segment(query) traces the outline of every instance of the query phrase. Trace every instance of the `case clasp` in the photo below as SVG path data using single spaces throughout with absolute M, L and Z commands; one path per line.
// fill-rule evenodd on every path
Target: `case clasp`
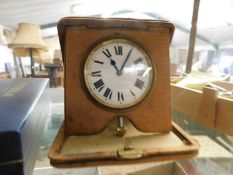
M 142 157 L 142 151 L 134 148 L 135 147 L 130 146 L 132 147 L 126 147 L 123 149 L 118 150 L 118 156 L 123 159 L 138 159 Z

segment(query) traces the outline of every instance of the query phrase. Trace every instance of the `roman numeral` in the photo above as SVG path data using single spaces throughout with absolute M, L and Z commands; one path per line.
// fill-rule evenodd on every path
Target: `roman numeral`
M 135 86 L 139 88 L 140 89 L 142 89 L 144 84 L 145 83 L 141 80 L 137 79 L 134 85 Z
M 109 50 L 108 49 L 104 49 L 106 50 L 101 52 L 106 56 L 106 57 L 111 58 L 112 55 L 111 54 Z
M 93 77 L 101 77 L 101 71 L 94 71 L 96 72 L 92 72 L 91 75 Z
M 103 95 L 106 99 L 107 98 L 111 99 L 112 95 L 112 90 L 109 88 L 107 88 L 104 93 Z
M 137 74 L 139 76 L 143 76 L 146 70 L 146 68 L 143 69 L 139 70 L 138 69 Z
M 136 96 L 134 92 L 131 90 L 130 89 L 130 93 L 135 97 Z
M 139 58 L 135 60 L 134 63 L 135 65 L 143 61 L 142 58 Z
M 99 92 L 101 92 L 104 87 L 105 86 L 101 86 L 98 91 Z
M 94 83 L 94 85 L 96 89 L 101 88 L 103 88 L 104 87 L 104 83 L 102 79 L 100 79 Z M 103 89 L 99 90 L 101 91 Z
M 94 60 L 94 62 L 99 64 L 103 64 L 105 63 L 97 60 Z
M 118 101 L 124 101 L 124 97 L 123 93 L 118 91 Z
M 122 46 L 114 46 L 116 56 L 117 55 L 122 55 Z

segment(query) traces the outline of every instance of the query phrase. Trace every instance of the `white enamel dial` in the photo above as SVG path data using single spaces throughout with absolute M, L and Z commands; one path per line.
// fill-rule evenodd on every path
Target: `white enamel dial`
M 155 69 L 153 67 L 149 56 L 144 49 L 143 50 L 140 46 L 133 42 L 125 39 L 110 39 L 112 40 L 105 41 L 101 43 L 92 49 L 87 58 L 85 63 L 84 70 L 84 78 L 85 84 L 91 96 L 98 102 L 103 105 L 111 108 L 118 109 L 128 108 L 134 106 L 140 102 L 145 98 L 149 91 L 153 83 Z

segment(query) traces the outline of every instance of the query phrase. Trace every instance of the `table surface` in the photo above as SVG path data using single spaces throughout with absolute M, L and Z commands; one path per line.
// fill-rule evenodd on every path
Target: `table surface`
M 228 175 L 233 174 L 233 141 L 232 137 L 230 137 L 216 131 L 207 129 L 199 125 L 193 121 L 189 121 L 183 118 L 182 119 L 182 115 L 174 111 L 173 112 L 173 120 L 190 133 L 197 139 L 200 145 L 200 150 L 198 156 L 191 160 L 178 161 L 177 163 L 181 164 L 182 166 L 190 171 L 189 173 L 192 174 L 191 170 L 199 175 L 214 174 L 224 174 Z M 59 128 L 64 120 L 64 88 L 50 88 L 52 104 L 51 105 L 51 112 L 48 119 L 43 135 L 41 139 L 41 144 L 39 152 L 34 171 L 34 175 L 68 175 L 85 174 L 87 175 L 120 173 L 124 174 L 131 173 L 135 172 L 162 164 L 166 162 L 156 162 L 141 164 L 132 165 L 110 166 L 97 167 L 83 168 L 61 169 L 57 169 L 50 166 L 49 160 L 47 156 L 48 151 L 57 133 Z

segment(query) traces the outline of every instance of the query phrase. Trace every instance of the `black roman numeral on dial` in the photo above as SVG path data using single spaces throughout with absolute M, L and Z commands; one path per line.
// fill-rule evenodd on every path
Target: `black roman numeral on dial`
M 139 70 L 138 69 L 137 74 L 139 76 L 143 76 L 146 70 L 146 68 L 143 69 Z
M 112 90 L 109 88 L 107 88 L 104 93 L 103 95 L 106 99 L 107 98 L 111 99 L 112 95 Z
M 101 71 L 95 71 L 91 73 L 91 76 L 94 77 L 101 77 Z
M 136 96 L 134 92 L 131 90 L 130 89 L 130 93 L 135 97 Z
M 94 62 L 100 64 L 104 64 L 104 62 L 96 60 L 94 60 Z
M 101 52 L 106 56 L 106 57 L 111 58 L 112 56 L 109 50 L 108 49 L 104 49 L 106 50 Z
M 144 60 L 141 59 L 143 58 L 139 58 L 135 60 L 134 63 L 136 65 Z
M 100 88 L 102 90 L 104 86 L 104 83 L 102 79 L 100 79 L 94 83 L 94 85 L 96 89 Z
M 117 55 L 122 55 L 122 46 L 114 46 L 116 56 Z
M 118 91 L 118 101 L 124 101 L 124 97 L 123 93 Z
M 139 88 L 140 89 L 142 89 L 145 83 L 141 80 L 139 79 L 137 79 L 134 85 L 135 86 Z

